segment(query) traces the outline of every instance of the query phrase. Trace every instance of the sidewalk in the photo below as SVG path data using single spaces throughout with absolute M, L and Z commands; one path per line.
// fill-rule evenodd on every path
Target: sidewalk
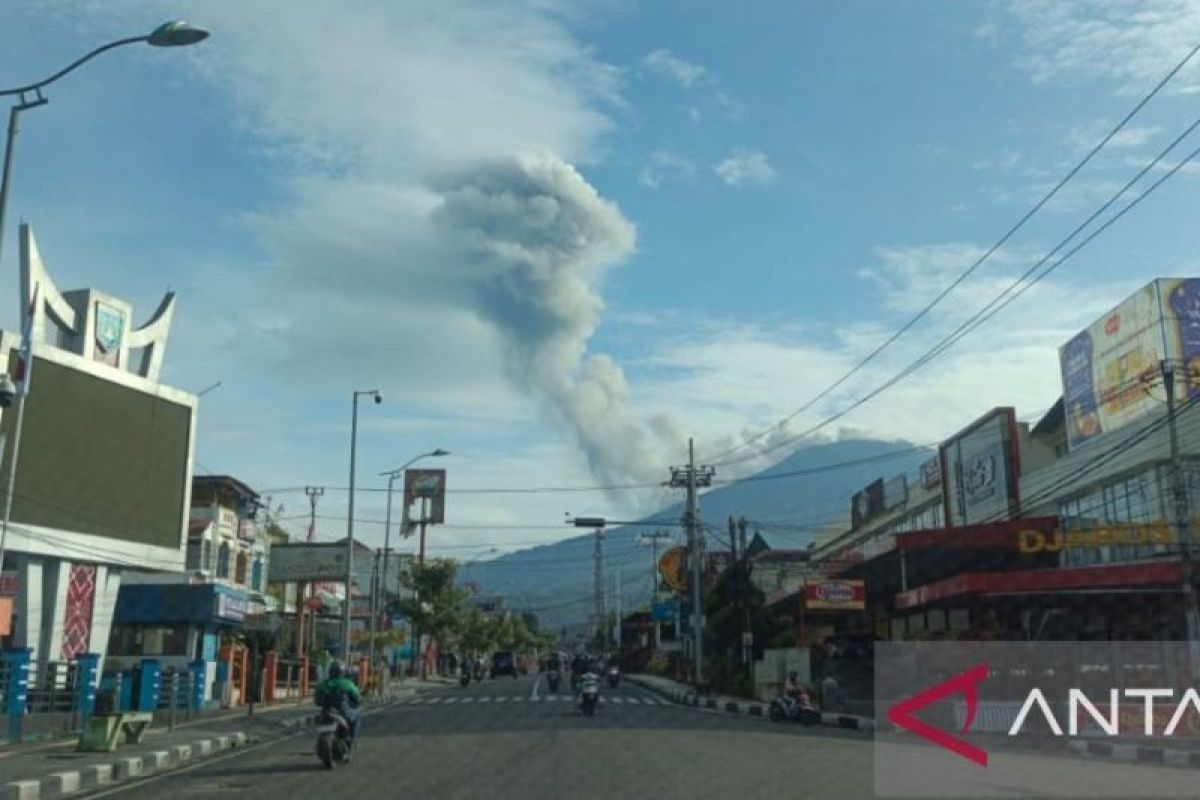
M 768 704 L 758 701 L 722 695 L 701 695 L 689 686 L 664 677 L 642 674 L 635 674 L 625 676 L 634 683 L 657 693 L 679 704 L 746 715 L 763 719 L 769 719 Z M 822 712 L 822 724 L 851 730 L 872 731 L 876 728 L 873 719 L 853 715 Z
M 151 727 L 140 745 L 120 747 L 113 753 L 84 753 L 75 751 L 75 739 L 66 739 L 47 744 L 16 746 L 0 752 L 0 800 L 38 800 L 116 784 L 155 772 L 161 772 L 216 755 L 233 748 L 281 737 L 312 723 L 315 718 L 310 697 L 301 702 L 255 707 L 253 716 L 249 715 L 247 707 L 199 718 L 189 723 L 177 723 L 174 731 L 167 731 L 165 726 Z M 427 681 L 412 679 L 390 683 L 385 698 L 365 702 L 366 712 L 385 707 L 413 695 L 441 689 L 453 682 L 449 679 L 435 678 Z

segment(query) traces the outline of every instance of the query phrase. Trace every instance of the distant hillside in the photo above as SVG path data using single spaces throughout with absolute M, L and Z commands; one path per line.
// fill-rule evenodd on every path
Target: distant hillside
M 928 453 L 914 450 L 912 443 L 871 440 L 848 440 L 802 448 L 767 470 L 731 485 L 719 485 L 701 496 L 700 506 L 702 521 L 717 529 L 716 537 L 724 539 L 728 516 L 747 517 L 751 533 L 759 529 L 773 548 L 805 547 L 821 528 L 848 514 L 850 497 L 876 478 L 906 473 L 913 475 Z M 462 580 L 477 582 L 484 593 L 504 595 L 510 607 L 535 610 L 546 628 L 586 620 L 591 610 L 593 536 L 589 533 L 551 544 L 519 551 L 463 568 Z M 629 609 L 649 599 L 652 553 L 638 542 L 640 535 L 660 528 L 675 533 L 677 543 L 683 537 L 679 524 L 683 508 L 682 500 L 649 516 L 646 520 L 664 520 L 661 526 L 626 526 L 607 530 L 604 547 L 606 584 L 611 591 L 618 568 L 621 572 L 622 608 Z M 709 549 L 726 549 L 725 545 L 709 534 Z

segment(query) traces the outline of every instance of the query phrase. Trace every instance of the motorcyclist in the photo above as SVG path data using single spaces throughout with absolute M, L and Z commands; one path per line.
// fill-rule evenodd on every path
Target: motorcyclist
M 362 695 L 355 683 L 346 676 L 344 668 L 340 661 L 333 661 L 328 668 L 328 677 L 317 685 L 314 695 L 315 703 L 324 710 L 332 710 L 338 713 L 347 721 L 349 728 L 347 737 L 352 750 L 356 744 L 360 727 L 361 715 L 359 708 Z
M 802 694 L 802 688 L 799 681 L 798 672 L 794 670 L 789 672 L 788 677 L 784 686 L 784 695 L 796 701 L 800 701 Z

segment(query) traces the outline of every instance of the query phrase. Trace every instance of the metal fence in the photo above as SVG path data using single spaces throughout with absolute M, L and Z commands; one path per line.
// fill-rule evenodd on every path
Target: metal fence
M 303 681 L 304 662 L 299 659 L 286 659 L 282 658 L 277 661 L 276 668 L 274 698 L 275 700 L 300 698 Z
M 166 711 L 168 729 L 173 730 L 176 721 L 181 718 L 187 721 L 192 719 L 194 712 L 192 698 L 197 673 L 191 670 L 176 670 L 170 669 L 162 674 L 157 705 L 159 711 Z
M 72 662 L 60 661 L 52 661 L 38 662 L 29 663 L 29 685 L 27 701 L 27 710 L 31 713 L 74 712 L 77 707 L 79 686 L 78 681 L 79 672 L 78 665 Z

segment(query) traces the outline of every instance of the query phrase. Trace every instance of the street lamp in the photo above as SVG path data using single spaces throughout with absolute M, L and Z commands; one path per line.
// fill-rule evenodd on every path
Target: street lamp
M 348 507 L 346 557 L 344 619 L 344 625 L 342 641 L 342 656 L 349 668 L 351 622 L 352 616 L 353 588 L 354 520 L 358 402 L 361 396 L 373 396 L 376 405 L 382 404 L 382 393 L 377 389 L 353 391 L 350 459 L 349 496 Z
M 47 104 L 48 100 L 43 94 L 43 89 L 100 54 L 128 44 L 143 43 L 158 47 L 186 46 L 198 43 L 210 35 L 207 31 L 180 21 L 168 21 L 147 35 L 116 40 L 96 48 L 45 79 L 11 89 L 0 89 L 0 97 L 15 97 L 16 101 L 10 108 L 2 171 L 0 178 L 0 263 L 6 222 L 7 203 L 11 179 L 14 145 L 19 128 L 18 123 L 21 112 Z M 6 540 L 10 519 L 24 413 L 24 391 L 16 392 L 16 420 L 13 428 L 12 449 L 4 507 L 3 521 L 0 525 L 0 572 L 3 571 Z M 23 383 L 27 384 L 31 364 L 26 364 Z
M 393 486 L 395 481 L 402 477 L 406 469 L 424 458 L 433 457 L 441 457 L 449 455 L 449 451 L 438 448 L 432 451 L 418 455 L 396 469 L 379 473 L 379 475 L 388 477 L 385 523 L 385 538 L 382 574 L 380 582 L 384 600 L 385 610 L 388 590 L 388 571 L 390 555 L 390 540 Z

